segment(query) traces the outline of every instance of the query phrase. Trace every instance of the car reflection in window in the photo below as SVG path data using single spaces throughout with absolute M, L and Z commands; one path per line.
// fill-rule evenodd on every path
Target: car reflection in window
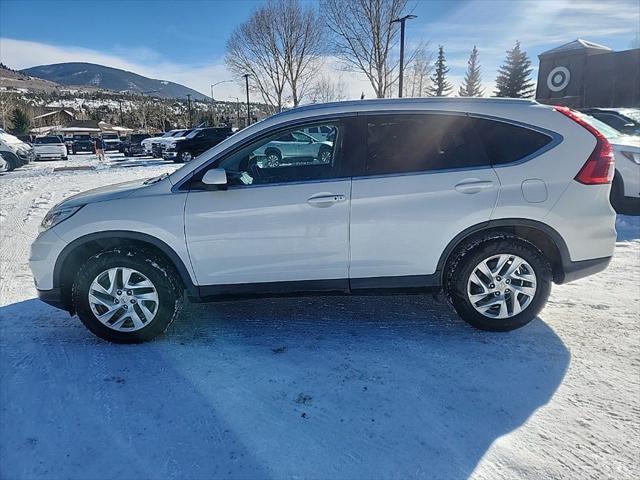
M 327 133 L 325 140 L 320 140 L 302 131 L 295 131 L 289 132 L 265 144 L 252 152 L 260 168 L 272 168 L 292 165 L 313 164 L 327 164 L 331 162 L 335 137 L 335 127 L 331 127 L 332 132 Z

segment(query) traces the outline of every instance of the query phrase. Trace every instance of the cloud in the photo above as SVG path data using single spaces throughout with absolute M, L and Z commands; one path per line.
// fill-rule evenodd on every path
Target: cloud
M 94 63 L 125 70 L 156 79 L 173 81 L 190 87 L 206 95 L 211 95 L 211 84 L 223 80 L 234 79 L 226 68 L 223 58 L 212 58 L 208 63 L 194 64 L 183 64 L 167 61 L 156 51 L 143 47 L 116 47 L 115 53 L 102 52 L 97 50 L 68 46 L 55 45 L 0 37 L 0 61 L 11 68 L 21 69 L 39 65 L 69 62 L 83 62 Z M 346 86 L 348 98 L 359 98 L 363 90 L 368 98 L 374 93 L 364 77 L 350 72 L 343 72 L 336 69 L 337 61 L 330 57 L 326 57 L 322 72 L 341 79 Z M 237 97 L 244 98 L 244 81 L 240 79 L 236 82 L 223 83 L 214 87 L 214 98 L 222 100 L 227 100 Z

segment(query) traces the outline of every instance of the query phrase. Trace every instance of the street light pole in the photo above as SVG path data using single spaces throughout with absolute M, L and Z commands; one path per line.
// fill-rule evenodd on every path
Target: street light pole
M 250 109 L 249 88 L 249 81 L 248 83 L 249 74 L 244 74 L 245 81 L 246 87 L 246 96 L 247 116 L 247 125 L 245 126 L 249 126 L 251 122 L 250 115 Z
M 215 124 L 215 110 L 214 101 L 215 103 L 214 96 L 214 87 L 218 85 L 224 83 L 233 82 L 236 80 L 230 79 L 226 80 L 222 80 L 210 85 L 211 91 L 211 108 L 212 112 L 211 112 L 214 124 Z
M 236 124 L 238 127 L 239 129 L 240 113 L 240 102 L 239 97 L 229 97 L 232 99 L 234 99 L 235 98 L 236 102 Z
M 401 32 L 400 47 L 400 52 L 399 75 L 399 98 L 403 97 L 403 85 L 404 63 L 404 48 L 405 28 L 405 24 L 406 20 L 418 18 L 416 15 L 406 15 L 406 16 L 392 20 L 390 23 L 400 23 Z

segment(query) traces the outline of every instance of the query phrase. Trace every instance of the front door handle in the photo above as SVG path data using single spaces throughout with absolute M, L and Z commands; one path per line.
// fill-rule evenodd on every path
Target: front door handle
M 345 195 L 327 194 L 323 194 L 319 195 L 310 197 L 307 201 L 308 204 L 315 207 L 326 207 L 345 201 L 346 199 Z
M 493 187 L 493 182 L 489 181 L 481 181 L 473 180 L 471 181 L 464 181 L 459 183 L 455 185 L 455 189 L 459 192 L 467 194 L 472 194 L 477 193 L 481 191 L 489 189 Z

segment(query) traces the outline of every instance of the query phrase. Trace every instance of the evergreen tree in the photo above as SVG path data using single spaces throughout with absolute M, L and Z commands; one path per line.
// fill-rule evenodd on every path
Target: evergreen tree
M 28 133 L 30 126 L 30 120 L 26 112 L 17 106 L 10 114 L 10 121 L 13 126 L 11 132 L 16 135 L 23 135 Z
M 495 97 L 527 98 L 531 97 L 536 87 L 530 78 L 532 70 L 531 63 L 525 51 L 521 50 L 519 41 L 516 41 L 514 48 L 508 51 L 505 62 L 499 69 L 496 81 L 496 86 Z
M 465 97 L 470 97 L 483 96 L 484 91 L 481 87 L 481 69 L 478 60 L 478 56 L 479 52 L 474 45 L 469 58 L 467 71 L 463 83 L 459 88 L 458 96 Z
M 439 46 L 438 55 L 435 64 L 435 70 L 431 77 L 431 85 L 428 92 L 433 96 L 446 96 L 451 92 L 452 88 L 451 84 L 446 79 L 446 75 L 449 71 L 449 69 L 446 65 L 446 63 L 443 46 Z

